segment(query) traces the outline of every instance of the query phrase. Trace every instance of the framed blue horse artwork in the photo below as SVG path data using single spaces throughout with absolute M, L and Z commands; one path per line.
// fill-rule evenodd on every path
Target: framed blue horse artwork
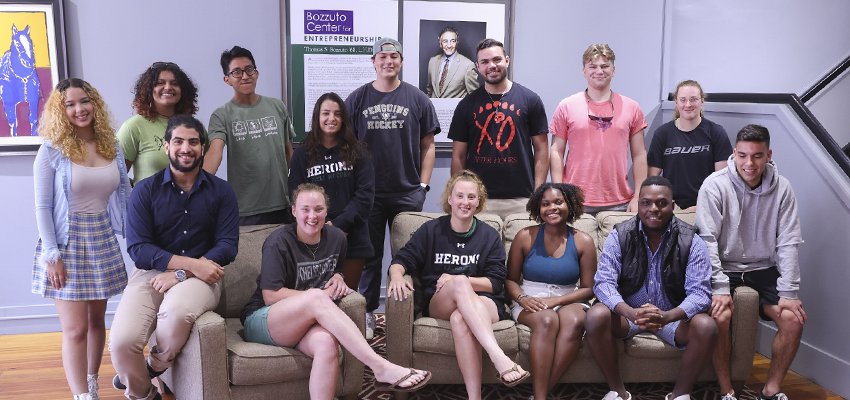
M 40 116 L 49 93 L 58 81 L 67 77 L 67 61 L 65 57 L 64 24 L 62 0 L 0 0 L 0 84 L 0 152 L 5 153 L 32 150 L 40 144 L 37 131 Z

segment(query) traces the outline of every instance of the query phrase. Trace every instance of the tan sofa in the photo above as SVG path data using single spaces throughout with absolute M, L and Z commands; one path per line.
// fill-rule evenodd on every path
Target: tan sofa
M 240 226 L 239 251 L 235 261 L 225 268 L 221 298 L 217 309 L 200 315 L 191 331 L 190 338 L 176 359 L 174 365 L 162 375 L 163 381 L 179 399 L 309 399 L 308 382 L 312 360 L 298 350 L 261 344 L 245 342 L 242 335 L 242 326 L 239 319 L 240 312 L 256 288 L 256 279 L 260 271 L 262 246 L 265 238 L 281 225 Z M 340 373 L 335 395 L 354 400 L 362 387 L 364 365 L 343 348 L 340 358 Z M 339 306 L 356 324 L 365 336 L 365 299 L 355 292 L 340 300 Z
M 391 362 L 433 372 L 432 384 L 463 384 L 462 377 L 455 358 L 454 345 L 448 321 L 422 317 L 415 305 L 419 301 L 412 296 L 403 301 L 387 301 L 387 355 Z M 682 352 L 651 334 L 645 333 L 619 343 L 619 362 L 623 379 L 627 382 L 673 382 L 677 378 Z M 732 379 L 738 391 L 750 374 L 755 349 L 758 297 L 756 291 L 741 286 L 734 294 L 735 310 L 731 324 L 732 336 Z M 529 369 L 529 347 L 531 331 L 527 326 L 509 321 L 500 321 L 493 325 L 498 343 L 508 356 L 513 358 L 525 369 Z M 634 213 L 618 212 L 601 212 L 595 217 L 584 215 L 572 225 L 576 228 L 589 234 L 594 240 L 600 253 L 606 237 L 616 224 L 632 217 Z M 442 213 L 402 213 L 394 221 L 391 240 L 392 254 L 396 253 L 409 239 L 415 230 L 426 221 L 438 218 Z M 592 357 L 587 345 L 583 343 L 577 359 L 561 378 L 559 382 L 606 382 Z M 513 238 L 520 229 L 535 224 L 526 214 L 511 215 L 504 222 L 495 215 L 481 214 L 477 217 L 501 232 L 508 252 Z M 494 366 L 485 358 L 483 376 L 484 383 L 498 383 Z M 713 370 L 709 364 L 698 379 L 704 381 L 716 380 Z M 694 212 L 681 212 L 676 215 L 686 222 L 693 223 Z M 408 274 L 405 278 L 418 285 Z

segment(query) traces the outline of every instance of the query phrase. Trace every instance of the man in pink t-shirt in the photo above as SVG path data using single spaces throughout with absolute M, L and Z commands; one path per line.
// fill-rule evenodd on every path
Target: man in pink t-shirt
M 628 181 L 628 158 L 630 149 L 633 165 L 632 169 L 635 187 L 639 187 L 647 175 L 647 163 L 644 132 L 647 125 L 643 114 L 637 102 L 612 91 L 610 85 L 615 74 L 614 53 L 607 44 L 592 44 L 583 55 L 583 74 L 588 83 L 587 89 L 564 99 L 559 103 L 549 127 L 553 137 L 550 154 L 551 173 L 552 181 L 574 184 L 584 189 L 586 212 L 593 214 L 608 210 L 637 212 L 637 196 Z M 564 162 L 567 141 L 570 146 Z

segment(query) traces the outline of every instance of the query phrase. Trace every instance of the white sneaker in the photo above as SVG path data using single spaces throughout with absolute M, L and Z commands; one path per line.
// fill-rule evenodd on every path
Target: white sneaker
M 366 340 L 371 340 L 374 338 L 374 334 L 376 327 L 376 319 L 373 313 L 367 311 L 365 320 L 366 324 L 366 334 L 365 336 Z
M 672 397 L 672 393 L 668 393 L 665 397 L 665 400 L 691 400 L 691 398 L 689 394 L 681 395 L 677 397 L 673 398 Z M 734 399 L 734 397 L 731 398 Z
M 92 396 L 88 393 L 81 393 L 83 394 L 75 395 L 74 396 L 74 400 L 92 400 Z
M 722 395 L 720 400 L 736 400 L 738 399 L 734 396 L 734 392 L 732 393 L 727 393 Z
M 632 400 L 632 396 L 628 391 L 628 398 L 624 399 L 621 397 L 619 395 L 616 391 L 609 391 L 603 398 L 602 400 Z
M 92 400 L 99 400 L 98 392 L 99 388 L 98 381 L 98 374 L 97 373 L 93 374 L 87 374 L 87 380 L 88 392 Z

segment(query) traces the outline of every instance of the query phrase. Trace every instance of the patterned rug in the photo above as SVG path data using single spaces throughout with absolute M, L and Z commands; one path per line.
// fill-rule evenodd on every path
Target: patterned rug
M 608 391 L 607 384 L 559 384 L 550 392 L 549 399 L 578 400 L 600 400 Z M 409 398 L 419 400 L 443 400 L 466 399 L 466 391 L 464 385 L 444 385 L 430 384 L 417 392 L 410 394 Z M 531 384 L 522 384 L 512 388 L 496 384 L 484 384 L 482 389 L 483 399 L 488 400 L 524 400 L 529 398 L 532 394 Z M 672 392 L 674 383 L 627 383 L 626 388 L 633 396 L 633 400 L 663 400 L 666 394 Z M 367 366 L 364 377 L 363 388 L 359 395 L 360 399 L 377 400 L 393 400 L 393 394 L 389 392 L 379 392 L 374 389 L 375 378 L 371 370 Z M 380 355 L 385 357 L 386 353 L 385 320 L 385 314 L 376 314 L 377 326 L 374 338 L 370 343 L 371 347 Z M 691 396 L 695 400 L 717 400 L 721 397 L 716 383 L 705 382 L 696 384 Z M 758 394 L 745 386 L 742 394 L 738 396 L 738 400 L 755 400 Z

